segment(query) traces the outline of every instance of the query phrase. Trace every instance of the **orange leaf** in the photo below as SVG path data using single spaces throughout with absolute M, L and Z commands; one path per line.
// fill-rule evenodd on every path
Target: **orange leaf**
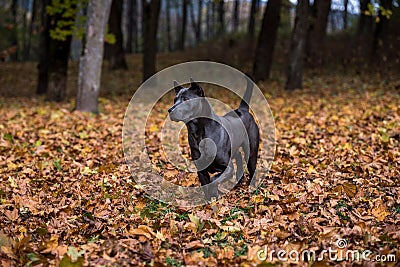
M 346 196 L 348 196 L 352 198 L 356 195 L 357 189 L 357 187 L 355 185 L 348 182 L 346 182 L 342 184 L 344 192 L 348 195 Z

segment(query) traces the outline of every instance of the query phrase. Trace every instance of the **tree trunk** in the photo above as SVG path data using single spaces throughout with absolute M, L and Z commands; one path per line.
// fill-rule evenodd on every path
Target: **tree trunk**
M 225 13 L 224 6 L 224 0 L 219 0 L 218 3 L 218 33 L 219 37 L 223 35 L 225 32 L 225 26 L 224 17 Z
M 66 95 L 67 76 L 69 55 L 70 51 L 70 47 L 72 39 L 72 36 L 67 36 L 64 41 L 57 40 L 51 39 L 50 44 L 50 59 L 48 72 L 49 78 L 48 88 L 46 96 L 46 101 L 53 101 L 60 102 L 64 100 Z
M 134 0 L 134 7 L 131 19 L 133 24 L 133 51 L 134 53 L 138 53 L 139 51 L 139 47 L 138 43 L 139 39 L 139 4 L 138 0 Z
M 303 65 L 305 54 L 305 47 L 308 25 L 308 20 L 309 0 L 298 0 L 296 11 L 295 23 L 292 35 L 288 68 L 288 76 L 286 86 L 286 90 L 293 90 L 297 88 L 302 89 L 302 73 Z
M 24 61 L 26 60 L 27 50 L 27 36 L 26 32 L 28 28 L 27 14 L 27 10 L 24 8 L 23 7 L 22 20 L 22 36 L 21 49 L 20 60 Z
M 172 44 L 171 27 L 171 6 L 170 4 L 171 0 L 166 0 L 166 19 L 167 41 L 168 51 L 171 52 L 172 50 Z
M 64 39 L 58 39 L 50 38 L 49 49 L 49 54 L 48 79 L 49 79 L 47 92 L 46 96 L 46 100 L 51 101 L 55 101 L 59 102 L 64 100 L 66 95 L 67 76 L 68 68 L 68 64 L 70 52 L 71 43 L 72 39 L 72 34 L 68 34 Z M 48 15 L 49 29 L 50 32 L 55 31 L 59 26 L 59 21 L 64 22 L 64 12 L 68 9 L 75 13 L 76 9 L 75 3 L 67 1 L 60 1 L 60 4 L 67 5 L 68 7 L 64 6 L 62 11 L 52 15 Z M 75 18 L 75 14 L 70 14 L 71 18 Z M 57 4 L 53 1 L 49 2 L 53 4 Z
M 212 7 L 211 9 L 212 4 L 209 2 L 207 2 L 206 5 L 206 32 L 207 30 L 206 37 L 208 39 L 210 39 L 211 35 L 211 17 L 212 9 L 211 11 Z
M 280 21 L 280 16 L 281 0 L 269 0 L 266 7 L 263 18 L 261 31 L 259 35 L 254 64 L 253 69 L 253 76 L 256 82 L 261 80 L 265 80 L 269 78 L 275 44 L 279 25 Z
M 137 4 L 137 0 L 128 0 L 128 16 L 127 35 L 127 39 L 126 52 L 129 53 L 133 53 L 137 52 L 137 9 L 138 5 Z
M 358 35 L 368 35 L 372 33 L 373 26 L 373 22 L 372 17 L 373 16 L 365 14 L 366 11 L 368 11 L 368 6 L 371 2 L 371 0 L 360 0 L 360 15 L 358 27 L 357 32 Z
M 234 4 L 233 17 L 233 31 L 236 32 L 238 31 L 239 25 L 239 12 L 240 0 L 235 0 Z
M 317 63 L 317 65 L 322 65 L 323 53 L 324 44 L 325 40 L 329 14 L 331 5 L 331 0 L 314 0 L 314 6 L 316 13 L 311 29 L 310 33 L 309 46 L 309 54 L 313 62 Z
M 79 4 L 79 6 L 77 10 L 77 14 L 76 21 L 75 20 L 76 27 L 84 27 L 84 25 L 81 26 L 81 24 L 78 20 L 81 16 L 85 16 L 83 17 L 87 18 L 87 13 L 88 1 L 86 5 L 85 2 L 86 1 L 81 1 L 77 4 Z M 81 41 L 80 40 L 81 44 L 80 56 L 81 58 L 84 54 L 86 42 L 86 34 L 87 33 L 83 34 Z
M 31 58 L 30 54 L 31 50 L 32 39 L 33 29 L 36 17 L 36 13 L 38 1 L 37 0 L 33 0 L 32 9 L 31 21 L 30 22 L 28 34 L 28 39 L 26 51 L 25 57 L 26 59 L 30 59 Z
M 39 54 L 38 75 L 37 94 L 41 95 L 47 93 L 48 85 L 48 73 L 50 57 L 50 50 L 49 52 L 50 44 L 50 36 L 49 32 L 50 24 L 50 20 L 47 14 L 46 10 L 46 6 L 50 4 L 50 0 L 42 0 L 41 3 L 41 28 L 39 44 Z
M 15 53 L 12 53 L 11 55 L 11 59 L 14 60 L 18 60 L 19 56 L 19 51 L 18 32 L 18 25 L 17 16 L 18 6 L 18 2 L 17 0 L 13 0 L 11 6 L 12 17 L 13 29 L 11 36 L 11 44 L 16 47 Z
M 343 22 L 343 29 L 346 30 L 348 26 L 348 4 L 349 0 L 344 0 L 344 7 Z
M 388 36 L 390 31 L 389 30 L 389 20 L 386 16 L 382 14 L 382 12 L 381 8 L 383 8 L 383 10 L 392 10 L 392 1 L 390 0 L 380 0 L 380 8 L 378 12 L 378 16 L 379 20 L 375 28 L 373 46 L 374 52 L 377 52 L 378 50 L 386 45 Z
M 186 33 L 187 17 L 188 1 L 190 0 L 182 0 L 182 20 L 180 32 L 180 36 L 178 45 L 178 49 L 180 50 L 184 50 L 185 49 Z
M 210 35 L 214 38 L 215 37 L 217 32 L 216 29 L 217 28 L 216 25 L 216 5 L 215 1 L 211 1 L 211 6 L 212 10 L 211 17 L 211 30 L 212 34 Z
M 251 37 L 254 37 L 255 31 L 255 21 L 257 5 L 258 0 L 252 0 L 251 3 L 251 7 L 249 17 L 248 31 L 248 35 Z
M 78 110 L 87 112 L 98 113 L 98 99 L 100 88 L 101 74 L 101 70 L 103 58 L 104 42 L 105 32 L 111 4 L 112 0 L 91 0 L 89 3 L 87 13 L 86 34 L 86 43 L 84 53 L 80 61 L 78 81 L 78 91 L 75 110 Z
M 158 21 L 161 3 L 161 0 L 152 0 L 149 2 L 146 0 L 142 0 L 142 4 L 143 12 L 142 16 L 143 44 L 143 81 L 145 81 L 154 74 L 156 73 L 156 63 L 157 41 L 157 37 Z
M 195 37 L 197 44 L 201 42 L 201 16 L 202 0 L 199 0 L 198 12 L 197 17 L 197 23 L 196 21 L 196 17 L 194 11 L 194 5 L 192 1 L 190 3 L 190 7 L 189 5 L 190 10 L 190 14 L 192 25 L 193 30 L 195 34 Z
M 198 3 L 198 9 L 197 20 L 197 24 L 196 39 L 197 43 L 200 43 L 202 39 L 202 14 L 203 4 L 203 0 L 199 0 Z
M 112 2 L 110 14 L 109 19 L 109 29 L 110 33 L 114 35 L 115 39 L 115 44 L 107 44 L 106 47 L 107 52 L 106 52 L 109 62 L 109 70 L 125 69 L 125 71 L 128 67 L 125 58 L 125 54 L 123 48 L 123 38 L 121 26 L 123 5 L 123 0 L 113 0 Z
M 125 52 L 128 54 L 132 54 L 133 48 L 132 49 L 133 43 L 132 45 L 133 39 L 133 24 L 132 15 L 134 7 L 133 6 L 134 4 L 132 3 L 136 0 L 127 0 L 126 3 L 127 14 L 126 17 L 127 22 L 126 29 L 126 37 Z

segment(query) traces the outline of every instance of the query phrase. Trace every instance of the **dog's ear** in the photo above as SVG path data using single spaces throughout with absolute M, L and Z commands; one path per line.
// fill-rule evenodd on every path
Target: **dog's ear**
M 190 90 L 194 90 L 198 96 L 199 95 L 200 97 L 204 97 L 204 92 L 200 85 L 197 83 L 191 78 L 190 79 L 191 85 Z
M 176 80 L 173 81 L 174 85 L 175 94 L 178 94 L 180 90 L 184 89 L 183 88 L 181 85 L 180 86 Z

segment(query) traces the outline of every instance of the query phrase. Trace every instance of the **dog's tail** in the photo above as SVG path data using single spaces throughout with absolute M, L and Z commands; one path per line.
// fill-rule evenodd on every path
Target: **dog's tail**
M 245 110 L 249 111 L 249 106 L 253 91 L 254 84 L 253 83 L 249 76 L 250 75 L 245 75 L 245 78 L 247 82 L 247 87 L 244 95 L 241 101 L 238 109 Z

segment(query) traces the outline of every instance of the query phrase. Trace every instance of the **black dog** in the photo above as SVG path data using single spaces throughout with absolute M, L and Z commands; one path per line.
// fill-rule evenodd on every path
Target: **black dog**
M 191 156 L 196 166 L 198 175 L 202 186 L 209 185 L 212 181 L 214 186 L 203 187 L 204 192 L 207 200 L 211 200 L 212 197 L 218 197 L 218 184 L 233 176 L 234 168 L 232 162 L 232 156 L 235 160 L 237 165 L 237 178 L 240 182 L 243 178 L 243 171 L 242 156 L 239 150 L 241 146 L 244 152 L 250 179 L 254 182 L 259 146 L 259 128 L 249 110 L 249 105 L 253 89 L 253 84 L 247 76 L 247 87 L 243 98 L 238 108 L 221 117 L 217 116 L 213 111 L 205 96 L 203 89 L 195 82 L 191 78 L 191 84 L 189 88 L 185 88 L 174 81 L 174 88 L 176 96 L 174 100 L 174 105 L 168 110 L 171 121 L 184 121 L 188 130 L 188 139 L 191 151 Z M 219 173 L 211 179 L 209 173 Z

